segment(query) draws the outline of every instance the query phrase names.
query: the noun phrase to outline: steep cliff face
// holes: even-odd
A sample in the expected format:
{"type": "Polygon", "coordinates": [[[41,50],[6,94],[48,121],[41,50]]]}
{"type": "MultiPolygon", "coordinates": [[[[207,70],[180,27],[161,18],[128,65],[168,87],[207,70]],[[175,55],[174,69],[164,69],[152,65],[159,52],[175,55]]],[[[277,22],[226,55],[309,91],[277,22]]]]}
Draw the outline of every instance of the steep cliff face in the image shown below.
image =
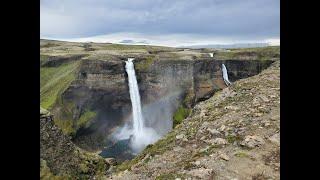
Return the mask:
{"type": "MultiPolygon", "coordinates": [[[[142,70],[138,68],[136,68],[137,77],[139,82],[139,88],[141,92],[142,96],[142,100],[145,102],[153,101],[175,91],[180,91],[181,93],[187,89],[193,87],[193,61],[183,60],[156,60],[151,64],[150,64],[148,68],[142,70]]],[[[139,66],[139,59],[137,59],[139,66]]]]}
{"type": "Polygon", "coordinates": [[[78,144],[82,147],[89,149],[92,147],[100,147],[103,145],[103,141],[110,132],[112,128],[120,125],[125,118],[129,113],[131,108],[125,71],[123,61],[84,60],[81,63],[77,77],[63,94],[62,96],[63,104],[72,104],[72,110],[68,112],[64,111],[67,109],[58,109],[55,113],[59,115],[59,119],[68,119],[72,118],[74,122],[78,125],[74,140],[78,144]],[[89,112],[94,112],[92,117],[85,119],[81,123],[81,119],[89,112]]]}
{"type": "Polygon", "coordinates": [[[98,156],[84,151],[80,149],[75,145],[71,142],[71,138],[67,136],[54,124],[53,119],[53,115],[42,109],[40,111],[40,160],[41,164],[40,169],[40,178],[43,179],[61,178],[62,179],[75,179],[73,178],[82,179],[80,178],[88,179],[102,177],[105,175],[105,171],[109,168],[109,164],[102,158],[98,156]]]}
{"type": "Polygon", "coordinates": [[[270,64],[275,61],[269,60],[260,61],[244,60],[217,60],[205,59],[201,61],[196,61],[194,64],[193,77],[194,75],[194,82],[195,102],[207,99],[213,95],[213,93],[226,87],[222,77],[222,72],[221,67],[224,63],[228,70],[229,79],[233,82],[237,80],[249,77],[255,75],[259,73],[264,69],[270,66],[270,64]]]}
{"type": "Polygon", "coordinates": [[[196,102],[207,99],[216,91],[226,87],[222,77],[221,65],[225,64],[228,69],[229,80],[234,81],[252,76],[257,74],[270,65],[274,61],[270,60],[259,61],[231,60],[219,60],[204,58],[196,60],[156,60],[149,66],[147,70],[137,70],[137,74],[139,81],[139,87],[143,95],[142,99],[146,102],[152,101],[174,91],[179,91],[185,95],[190,88],[193,93],[194,99],[191,103],[193,104],[196,102]]]}

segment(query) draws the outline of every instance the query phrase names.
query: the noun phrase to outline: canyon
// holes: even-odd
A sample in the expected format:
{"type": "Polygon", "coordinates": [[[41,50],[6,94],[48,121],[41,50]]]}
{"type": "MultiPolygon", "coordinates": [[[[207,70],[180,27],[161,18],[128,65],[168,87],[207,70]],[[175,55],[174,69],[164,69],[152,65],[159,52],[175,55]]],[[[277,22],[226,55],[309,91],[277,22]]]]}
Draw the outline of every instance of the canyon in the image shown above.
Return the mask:
{"type": "MultiPolygon", "coordinates": [[[[130,123],[132,109],[128,84],[128,77],[125,67],[128,58],[134,58],[135,73],[141,97],[142,111],[150,127],[154,127],[158,134],[165,136],[179,127],[181,122],[175,119],[185,119],[191,113],[178,114],[183,111],[194,113],[194,109],[199,103],[207,101],[214,95],[227,87],[223,79],[221,67],[223,63],[228,70],[229,81],[233,82],[257,75],[280,59],[280,47],[233,49],[228,51],[205,48],[201,49],[175,48],[155,46],[144,46],[122,45],[103,43],[79,43],[45,40],[40,40],[40,92],[41,106],[49,110],[54,116],[53,122],[65,136],[71,137],[70,141],[82,149],[92,152],[100,152],[117,143],[116,138],[121,128],[130,123]],[[174,118],[180,116],[183,118],[174,118]]],[[[124,153],[117,155],[119,162],[135,157],[127,157],[124,153]]]]}

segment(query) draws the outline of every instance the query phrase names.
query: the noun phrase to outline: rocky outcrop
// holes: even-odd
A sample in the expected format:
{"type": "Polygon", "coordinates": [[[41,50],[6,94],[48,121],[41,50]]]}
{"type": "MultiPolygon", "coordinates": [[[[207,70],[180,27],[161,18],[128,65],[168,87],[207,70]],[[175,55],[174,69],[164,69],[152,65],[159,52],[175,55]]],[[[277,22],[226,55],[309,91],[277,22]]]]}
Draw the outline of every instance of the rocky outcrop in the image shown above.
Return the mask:
{"type": "Polygon", "coordinates": [[[41,165],[40,169],[41,173],[40,175],[41,179],[49,179],[53,177],[58,177],[75,179],[90,179],[96,177],[100,177],[104,176],[105,172],[109,168],[109,164],[102,158],[94,154],[89,153],[84,151],[80,149],[75,145],[71,142],[71,138],[63,134],[61,130],[55,125],[53,121],[53,116],[47,111],[43,109],[40,109],[40,159],[41,165]]]}

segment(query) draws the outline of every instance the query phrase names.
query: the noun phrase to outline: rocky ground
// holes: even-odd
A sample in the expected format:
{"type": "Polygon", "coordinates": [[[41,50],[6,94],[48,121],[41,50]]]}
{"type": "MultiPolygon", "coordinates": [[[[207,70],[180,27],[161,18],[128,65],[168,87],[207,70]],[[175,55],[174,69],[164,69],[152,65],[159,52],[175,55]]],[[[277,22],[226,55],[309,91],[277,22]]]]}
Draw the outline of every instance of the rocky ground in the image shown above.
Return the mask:
{"type": "Polygon", "coordinates": [[[270,67],[259,74],[249,78],[237,81],[229,87],[222,90],[209,99],[198,104],[193,109],[191,115],[180,124],[171,132],[159,141],[153,145],[148,146],[141,154],[131,161],[124,162],[120,165],[110,168],[108,179],[217,179],[221,180],[234,179],[280,179],[280,62],[276,61],[270,67]]]}

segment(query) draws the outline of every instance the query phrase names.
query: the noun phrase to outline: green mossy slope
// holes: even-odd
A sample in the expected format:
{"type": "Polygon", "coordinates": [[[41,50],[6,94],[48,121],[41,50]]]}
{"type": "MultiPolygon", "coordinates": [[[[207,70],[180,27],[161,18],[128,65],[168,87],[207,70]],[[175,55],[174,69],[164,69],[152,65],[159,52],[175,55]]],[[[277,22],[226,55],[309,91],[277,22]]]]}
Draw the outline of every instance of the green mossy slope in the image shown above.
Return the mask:
{"type": "Polygon", "coordinates": [[[57,67],[41,67],[40,70],[40,104],[43,108],[50,109],[51,109],[63,92],[70,84],[76,77],[75,72],[76,70],[79,66],[80,62],[79,61],[77,62],[73,62],[67,63],[57,67]]]}
{"type": "Polygon", "coordinates": [[[268,47],[248,48],[230,49],[227,51],[217,51],[215,55],[213,56],[217,59],[226,60],[233,59],[237,59],[242,60],[240,59],[251,60],[265,60],[276,59],[280,59],[280,47],[278,46],[272,46],[268,47]]]}

